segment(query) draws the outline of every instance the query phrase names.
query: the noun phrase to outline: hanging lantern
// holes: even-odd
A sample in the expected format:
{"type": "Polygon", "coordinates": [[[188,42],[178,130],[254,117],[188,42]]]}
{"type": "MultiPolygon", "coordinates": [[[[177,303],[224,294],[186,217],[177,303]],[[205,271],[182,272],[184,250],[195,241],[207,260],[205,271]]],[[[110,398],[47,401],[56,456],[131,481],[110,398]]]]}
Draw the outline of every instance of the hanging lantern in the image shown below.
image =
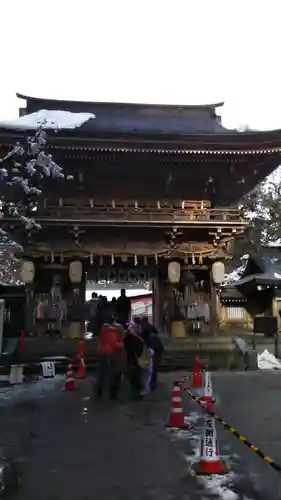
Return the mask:
{"type": "Polygon", "coordinates": [[[113,266],[115,263],[114,253],[113,255],[112,253],[111,258],[111,265],[113,266]]]}
{"type": "Polygon", "coordinates": [[[32,283],[34,279],[35,275],[35,267],[33,262],[31,261],[24,261],[22,264],[20,272],[21,278],[25,283],[32,283]]]}
{"type": "Polygon", "coordinates": [[[203,257],[202,253],[200,253],[199,258],[199,265],[203,265],[203,257]]]}
{"type": "Polygon", "coordinates": [[[179,262],[173,261],[168,264],[168,279],[170,283],[179,283],[181,274],[181,267],[179,262]]]}
{"type": "Polygon", "coordinates": [[[202,212],[204,209],[204,202],[202,199],[201,204],[201,206],[200,207],[202,212]]]}
{"type": "Polygon", "coordinates": [[[192,265],[195,265],[196,263],[196,261],[194,253],[192,253],[192,265]]]}
{"type": "Polygon", "coordinates": [[[53,265],[55,258],[54,257],[54,253],[52,251],[51,256],[51,262],[53,265]]]}
{"type": "Polygon", "coordinates": [[[148,259],[147,256],[144,256],[144,264],[146,267],[148,263],[148,259]]]}
{"type": "Polygon", "coordinates": [[[138,202],[136,199],[134,202],[134,206],[137,211],[138,208],[138,202]]]}
{"type": "Polygon", "coordinates": [[[115,200],[113,198],[112,203],[112,208],[116,208],[115,200]]]}
{"type": "Polygon", "coordinates": [[[94,254],[90,253],[90,265],[93,265],[93,255],[94,254]]]}
{"type": "Polygon", "coordinates": [[[82,263],[79,261],[72,261],[69,266],[69,276],[72,283],[80,283],[82,279],[82,263]]]}
{"type": "Polygon", "coordinates": [[[159,199],[157,202],[157,208],[158,210],[161,209],[161,205],[159,199]]]}
{"type": "Polygon", "coordinates": [[[134,265],[137,266],[138,264],[138,259],[137,255],[134,255],[134,265]]]}
{"type": "Polygon", "coordinates": [[[124,263],[127,262],[128,258],[129,257],[125,254],[121,255],[121,259],[123,263],[124,261],[124,263]]]}
{"type": "Polygon", "coordinates": [[[104,257],[100,256],[99,263],[100,266],[103,266],[103,258],[104,257]]]}
{"type": "Polygon", "coordinates": [[[185,208],[185,201],[183,200],[181,204],[181,209],[184,210],[185,208]]]}
{"type": "Polygon", "coordinates": [[[184,259],[184,264],[187,265],[188,265],[189,262],[188,259],[187,255],[184,259]]]}
{"type": "Polygon", "coordinates": [[[158,264],[158,256],[159,255],[155,254],[155,262],[157,266],[158,264]]]}
{"type": "Polygon", "coordinates": [[[223,282],[225,275],[225,266],[223,262],[216,261],[212,266],[212,277],[215,284],[220,284],[223,282]]]}

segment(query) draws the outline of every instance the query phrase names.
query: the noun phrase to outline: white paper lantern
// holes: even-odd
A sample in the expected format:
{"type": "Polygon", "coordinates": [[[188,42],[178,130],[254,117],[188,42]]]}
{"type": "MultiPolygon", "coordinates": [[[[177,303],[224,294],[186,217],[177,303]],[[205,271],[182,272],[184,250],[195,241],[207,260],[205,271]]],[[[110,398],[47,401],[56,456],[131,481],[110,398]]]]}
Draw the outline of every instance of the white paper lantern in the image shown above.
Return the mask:
{"type": "Polygon", "coordinates": [[[216,262],[212,265],[212,274],[213,280],[215,284],[220,284],[223,282],[225,275],[225,266],[223,262],[218,262],[220,261],[216,262]]]}
{"type": "Polygon", "coordinates": [[[33,262],[31,261],[24,261],[22,264],[20,273],[21,277],[22,280],[26,283],[32,283],[34,279],[35,275],[35,267],[33,262]]]}
{"type": "Polygon", "coordinates": [[[69,266],[69,276],[72,283],[80,283],[82,279],[82,263],[79,261],[72,261],[69,266]]]}
{"type": "Polygon", "coordinates": [[[180,263],[173,261],[168,264],[168,278],[170,283],[179,283],[181,274],[181,267],[180,263]]]}

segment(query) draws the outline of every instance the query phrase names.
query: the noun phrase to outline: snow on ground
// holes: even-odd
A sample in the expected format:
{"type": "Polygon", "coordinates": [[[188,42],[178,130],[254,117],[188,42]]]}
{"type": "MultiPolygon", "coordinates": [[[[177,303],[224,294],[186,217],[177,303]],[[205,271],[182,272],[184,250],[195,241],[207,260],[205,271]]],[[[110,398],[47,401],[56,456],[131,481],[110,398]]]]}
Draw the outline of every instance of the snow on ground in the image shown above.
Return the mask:
{"type": "Polygon", "coordinates": [[[95,115],[91,113],[73,113],[68,111],[58,110],[40,110],[40,111],[25,115],[13,120],[5,121],[0,121],[0,126],[11,129],[22,130],[35,130],[41,127],[45,129],[52,129],[56,130],[61,129],[74,129],[81,126],[89,120],[91,119],[95,119],[95,115]]]}
{"type": "Polygon", "coordinates": [[[266,350],[260,355],[258,355],[258,368],[262,370],[264,370],[281,369],[281,361],[278,359],[272,354],[267,350],[266,350]]]}
{"type": "Polygon", "coordinates": [[[38,398],[42,398],[47,392],[52,390],[59,385],[63,388],[63,385],[66,378],[62,375],[58,375],[53,378],[45,379],[42,377],[35,381],[31,382],[26,382],[22,384],[11,386],[4,387],[0,388],[0,405],[5,404],[5,402],[15,402],[18,400],[24,401],[35,397],[38,398]]]}

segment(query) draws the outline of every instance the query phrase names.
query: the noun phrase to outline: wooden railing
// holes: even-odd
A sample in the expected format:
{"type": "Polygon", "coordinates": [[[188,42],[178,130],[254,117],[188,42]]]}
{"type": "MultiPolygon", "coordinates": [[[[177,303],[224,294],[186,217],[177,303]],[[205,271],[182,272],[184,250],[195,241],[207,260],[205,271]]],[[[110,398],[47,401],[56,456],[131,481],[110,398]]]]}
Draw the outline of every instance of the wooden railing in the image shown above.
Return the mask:
{"type": "Polygon", "coordinates": [[[88,204],[82,203],[63,200],[59,204],[50,203],[46,203],[37,210],[37,217],[52,218],[69,218],[98,219],[106,221],[107,219],[118,220],[129,220],[133,221],[146,220],[149,222],[156,221],[161,221],[167,219],[172,219],[176,222],[199,221],[242,222],[246,222],[240,210],[228,208],[212,209],[206,206],[202,201],[199,208],[199,202],[189,202],[169,204],[160,201],[156,203],[147,203],[129,202],[121,204],[114,200],[110,203],[92,202],[90,200],[88,204]]]}

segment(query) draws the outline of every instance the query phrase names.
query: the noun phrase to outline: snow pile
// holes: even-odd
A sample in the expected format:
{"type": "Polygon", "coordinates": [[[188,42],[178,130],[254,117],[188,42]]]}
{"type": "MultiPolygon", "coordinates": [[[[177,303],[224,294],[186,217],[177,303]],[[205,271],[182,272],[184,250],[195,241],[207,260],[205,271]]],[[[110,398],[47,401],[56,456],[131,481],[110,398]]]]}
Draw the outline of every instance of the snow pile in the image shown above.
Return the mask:
{"type": "Polygon", "coordinates": [[[221,476],[221,475],[208,476],[204,477],[204,476],[200,477],[200,481],[204,486],[208,490],[214,495],[218,496],[223,500],[239,500],[239,495],[229,488],[229,486],[232,486],[235,482],[237,475],[232,472],[230,472],[225,475],[221,476]]]}
{"type": "Polygon", "coordinates": [[[60,110],[40,110],[40,111],[25,115],[13,120],[3,121],[0,122],[0,127],[19,130],[35,130],[39,128],[58,130],[61,129],[73,129],[80,127],[90,119],[95,119],[95,115],[91,113],[76,113],[60,110]]]}
{"type": "Polygon", "coordinates": [[[278,359],[267,350],[266,350],[260,355],[258,355],[258,368],[262,370],[279,369],[281,369],[281,361],[278,359]]]}

